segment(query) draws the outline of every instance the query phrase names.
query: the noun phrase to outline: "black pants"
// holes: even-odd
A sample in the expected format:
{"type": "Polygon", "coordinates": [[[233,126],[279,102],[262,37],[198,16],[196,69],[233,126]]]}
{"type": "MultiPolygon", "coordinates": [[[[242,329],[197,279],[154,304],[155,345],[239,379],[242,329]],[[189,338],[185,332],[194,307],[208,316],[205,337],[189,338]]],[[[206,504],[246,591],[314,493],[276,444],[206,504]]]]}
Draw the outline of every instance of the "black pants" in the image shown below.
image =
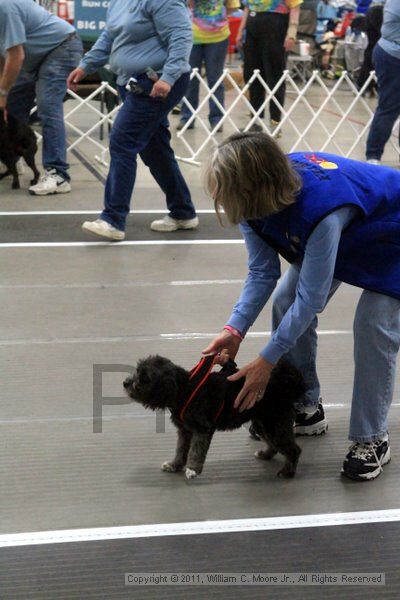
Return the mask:
{"type": "MultiPolygon", "coordinates": [[[[259,69],[261,76],[272,91],[281,77],[286,65],[286,57],[284,45],[288,27],[289,15],[276,13],[262,12],[254,15],[250,13],[247,20],[244,48],[244,78],[246,82],[250,79],[255,69],[259,69]]],[[[265,90],[260,82],[256,81],[250,86],[250,103],[254,109],[258,110],[265,100],[265,90]]],[[[281,117],[281,111],[272,99],[269,106],[271,120],[280,121],[281,117]]],[[[277,100],[283,107],[285,94],[285,85],[281,84],[275,95],[277,100]]]]}

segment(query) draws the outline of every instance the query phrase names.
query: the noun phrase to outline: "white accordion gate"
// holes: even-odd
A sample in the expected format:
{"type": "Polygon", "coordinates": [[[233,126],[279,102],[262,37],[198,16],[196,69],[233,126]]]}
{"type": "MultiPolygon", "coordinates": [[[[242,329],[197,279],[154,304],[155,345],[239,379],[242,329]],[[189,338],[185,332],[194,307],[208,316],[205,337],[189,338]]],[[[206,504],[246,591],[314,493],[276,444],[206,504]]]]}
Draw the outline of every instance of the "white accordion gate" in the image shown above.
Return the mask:
{"type": "MultiPolygon", "coordinates": [[[[372,72],[360,91],[345,70],[338,79],[328,85],[319,71],[314,71],[306,82],[301,85],[286,70],[274,89],[269,89],[257,70],[246,85],[240,79],[240,70],[235,73],[226,68],[217,83],[210,89],[196,68],[190,76],[198,79],[200,84],[200,101],[196,110],[184,99],[192,115],[178,135],[174,145],[178,159],[199,166],[225,136],[241,130],[248,131],[254,123],[260,125],[264,131],[276,137],[282,132],[280,142],[286,152],[301,150],[330,152],[347,157],[364,159],[365,143],[376,105],[376,99],[365,98],[365,93],[376,74],[372,72]],[[257,112],[253,109],[248,99],[249,86],[257,79],[265,89],[265,102],[257,112]],[[275,102],[282,111],[282,120],[274,132],[269,130],[269,119],[260,117],[264,110],[267,115],[269,102],[275,102]],[[222,113],[221,121],[212,130],[208,123],[208,102],[212,98],[222,113]],[[284,107],[280,106],[275,96],[277,90],[283,82],[286,86],[286,99],[284,107]],[[221,105],[215,95],[215,91],[222,83],[225,87],[225,106],[221,105]],[[223,135],[217,131],[221,124],[224,129],[223,135]],[[189,128],[195,122],[197,127],[189,128]]],[[[102,101],[103,108],[105,94],[118,95],[108,83],[104,82],[86,98],[82,99],[72,91],[68,92],[73,104],[69,100],[65,106],[65,121],[69,143],[68,151],[83,146],[86,155],[104,165],[108,166],[108,138],[107,131],[119,109],[117,105],[109,114],[100,109],[98,101],[102,101]]],[[[392,136],[385,155],[390,155],[389,160],[399,160],[398,139],[392,136]]],[[[172,129],[178,124],[175,119],[172,129]]]]}

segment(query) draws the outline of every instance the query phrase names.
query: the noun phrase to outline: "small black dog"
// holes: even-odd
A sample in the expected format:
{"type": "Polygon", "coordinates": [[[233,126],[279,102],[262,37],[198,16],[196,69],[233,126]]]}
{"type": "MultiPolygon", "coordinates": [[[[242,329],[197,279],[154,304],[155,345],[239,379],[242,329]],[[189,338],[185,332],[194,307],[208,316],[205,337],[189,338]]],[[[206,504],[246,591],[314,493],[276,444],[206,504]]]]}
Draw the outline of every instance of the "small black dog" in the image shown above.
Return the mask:
{"type": "Polygon", "coordinates": [[[163,471],[174,472],[185,470],[186,478],[191,479],[201,473],[212,438],[216,430],[232,430],[251,420],[255,430],[267,444],[266,448],[255,453],[256,457],[269,461],[278,451],[285,456],[285,464],[277,476],[286,477],[294,477],[301,449],[295,442],[293,427],[295,415],[293,405],[302,395],[306,389],[302,376],[293,366],[283,360],[279,361],[273,371],[264,395],[251,409],[240,412],[232,407],[244,383],[244,377],[233,383],[226,378],[237,371],[236,364],[231,360],[218,372],[212,372],[188,405],[187,400],[193,390],[189,372],[160,356],[151,356],[138,362],[135,374],[124,381],[124,386],[128,395],[146,408],[164,410],[169,409],[172,421],[179,431],[175,459],[162,465],[163,471]]]}
{"type": "Polygon", "coordinates": [[[37,142],[36,137],[29,125],[20,122],[8,113],[6,120],[4,110],[0,109],[0,161],[7,167],[7,171],[0,176],[0,180],[11,174],[13,178],[12,185],[12,189],[19,189],[20,186],[16,163],[21,156],[33,172],[34,176],[30,183],[34,185],[38,182],[40,174],[35,163],[35,155],[37,151],[37,142]]]}

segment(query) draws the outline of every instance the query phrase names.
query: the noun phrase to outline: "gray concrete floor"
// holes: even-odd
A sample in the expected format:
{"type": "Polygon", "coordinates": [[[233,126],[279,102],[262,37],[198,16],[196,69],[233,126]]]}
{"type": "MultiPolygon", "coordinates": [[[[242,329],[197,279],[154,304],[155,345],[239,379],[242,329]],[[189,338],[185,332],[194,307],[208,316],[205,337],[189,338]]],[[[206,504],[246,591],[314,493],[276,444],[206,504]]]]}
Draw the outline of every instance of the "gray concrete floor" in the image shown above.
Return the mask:
{"type": "MultiPolygon", "coordinates": [[[[0,247],[2,326],[0,334],[0,355],[3,368],[0,427],[2,443],[0,515],[1,533],[84,527],[347,511],[397,507],[399,465],[396,460],[400,419],[398,387],[391,413],[390,427],[394,459],[377,481],[363,486],[340,480],[339,472],[345,451],[352,379],[352,318],[360,290],[344,285],[320,319],[319,367],[330,428],[327,436],[299,441],[304,449],[296,480],[287,482],[276,479],[279,458],[266,466],[253,458],[257,443],[250,440],[245,429],[215,436],[203,476],[190,484],[182,476],[162,473],[159,465],[173,454],[175,433],[167,420],[165,433],[157,433],[154,416],[134,405],[104,406],[103,434],[92,433],[92,372],[94,364],[134,364],[138,358],[157,351],[188,368],[196,363],[209,338],[221,328],[240,290],[247,269],[244,245],[212,245],[212,239],[239,239],[238,231],[218,229],[210,214],[202,215],[199,233],[184,232],[185,240],[210,239],[210,245],[183,245],[50,247],[23,248],[17,243],[30,241],[53,242],[83,239],[78,226],[85,215],[63,215],[63,211],[94,211],[101,208],[102,184],[72,156],[73,193],[41,199],[27,195],[27,177],[22,178],[23,190],[11,191],[7,180],[0,183],[0,212],[23,213],[3,217],[2,242],[16,242],[16,247],[0,247]],[[54,217],[40,216],[41,211],[58,211],[54,217]],[[38,212],[36,216],[23,215],[24,211],[38,212]]],[[[133,209],[163,210],[165,201],[145,168],[140,165],[133,209]]],[[[148,224],[155,215],[130,216],[128,235],[130,240],[166,239],[165,235],[149,235],[148,224]]],[[[193,190],[197,208],[211,209],[201,187],[200,169],[183,164],[183,171],[193,190]]],[[[255,356],[265,340],[261,335],[247,338],[238,357],[241,365],[255,356]]],[[[121,373],[104,376],[104,395],[121,395],[121,373]]],[[[253,331],[266,332],[270,326],[270,307],[265,308],[253,331]]]]}

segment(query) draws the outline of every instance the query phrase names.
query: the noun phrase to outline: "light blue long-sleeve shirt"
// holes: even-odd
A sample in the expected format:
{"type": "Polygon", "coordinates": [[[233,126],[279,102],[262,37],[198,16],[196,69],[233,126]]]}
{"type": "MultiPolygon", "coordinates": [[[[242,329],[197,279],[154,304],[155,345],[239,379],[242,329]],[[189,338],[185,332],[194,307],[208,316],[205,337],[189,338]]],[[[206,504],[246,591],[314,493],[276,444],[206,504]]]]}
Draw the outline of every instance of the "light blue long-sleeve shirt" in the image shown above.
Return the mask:
{"type": "MultiPolygon", "coordinates": [[[[268,343],[259,354],[271,364],[275,364],[279,359],[294,346],[297,340],[307,329],[316,315],[324,309],[333,280],[337,252],[342,231],[350,222],[357,213],[355,207],[343,207],[330,214],[321,221],[309,237],[301,266],[295,301],[285,315],[268,343]]],[[[242,223],[240,228],[244,237],[249,257],[248,263],[249,271],[240,297],[227,323],[245,335],[269,299],[281,274],[279,254],[256,234],[247,223],[242,223]]]]}
{"type": "Polygon", "coordinates": [[[8,49],[23,44],[25,53],[24,66],[25,71],[35,70],[45,56],[65,40],[67,36],[75,31],[73,27],[65,21],[51,14],[31,0],[0,0],[0,55],[4,55],[8,49]]]}
{"type": "Polygon", "coordinates": [[[117,83],[124,85],[133,76],[145,73],[149,67],[161,74],[161,78],[172,86],[182,74],[190,70],[189,59],[192,46],[192,27],[189,13],[185,0],[111,0],[107,14],[106,28],[93,47],[84,57],[79,66],[88,74],[109,63],[111,70],[118,75],[117,83]]]}
{"type": "Polygon", "coordinates": [[[383,17],[383,22],[381,30],[381,37],[378,43],[383,49],[385,51],[394,57],[400,60],[400,4],[399,0],[386,0],[383,17]]]}

